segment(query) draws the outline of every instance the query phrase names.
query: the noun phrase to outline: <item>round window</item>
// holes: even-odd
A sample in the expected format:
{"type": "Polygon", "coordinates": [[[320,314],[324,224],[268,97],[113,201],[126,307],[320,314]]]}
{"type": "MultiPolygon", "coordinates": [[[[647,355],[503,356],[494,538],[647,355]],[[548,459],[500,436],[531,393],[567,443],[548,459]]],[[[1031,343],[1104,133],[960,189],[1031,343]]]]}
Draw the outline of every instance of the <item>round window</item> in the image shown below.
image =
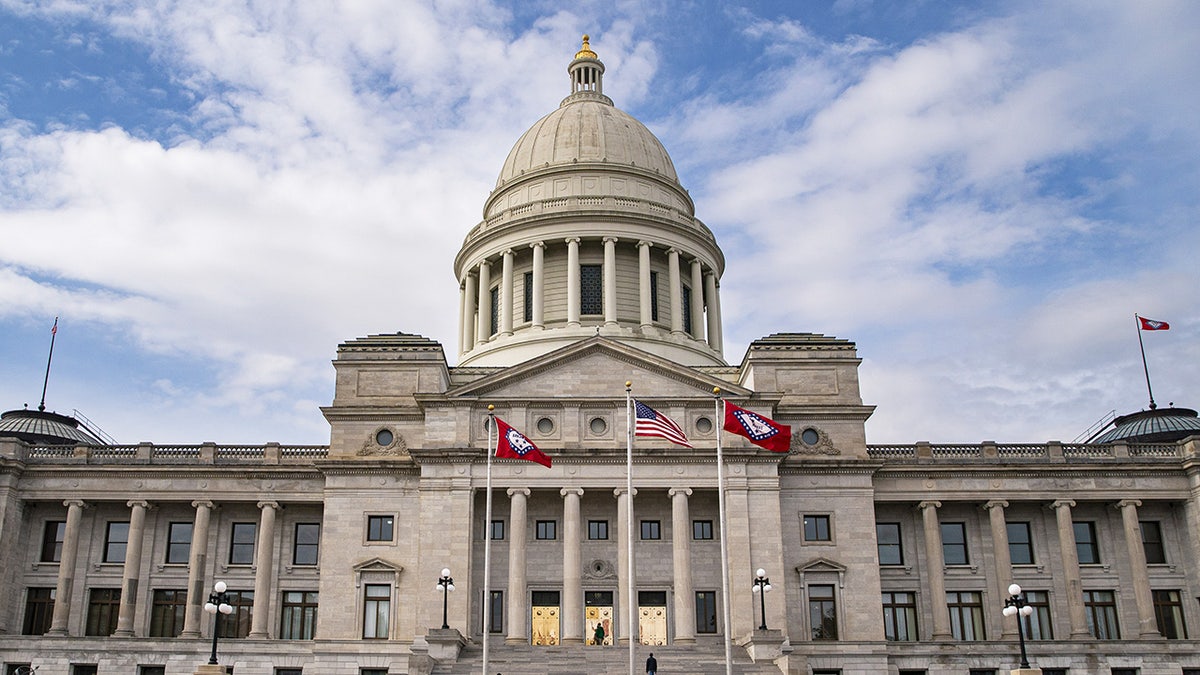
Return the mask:
{"type": "Polygon", "coordinates": [[[378,431],[375,437],[376,443],[380,446],[390,446],[394,440],[394,435],[389,429],[383,429],[378,431]]]}
{"type": "Polygon", "coordinates": [[[537,422],[537,429],[542,434],[549,434],[553,432],[554,428],[554,423],[552,419],[548,417],[542,417],[537,422]]]}
{"type": "Polygon", "coordinates": [[[696,420],[695,426],[698,433],[706,434],[712,431],[712,421],[706,417],[701,417],[696,420]]]}
{"type": "Polygon", "coordinates": [[[815,430],[811,428],[807,428],[802,432],[801,437],[802,442],[809,446],[817,444],[820,439],[819,433],[815,430]]]}
{"type": "Polygon", "coordinates": [[[607,423],[603,418],[595,417],[589,421],[589,428],[592,434],[597,435],[603,435],[607,430],[607,423]]]}

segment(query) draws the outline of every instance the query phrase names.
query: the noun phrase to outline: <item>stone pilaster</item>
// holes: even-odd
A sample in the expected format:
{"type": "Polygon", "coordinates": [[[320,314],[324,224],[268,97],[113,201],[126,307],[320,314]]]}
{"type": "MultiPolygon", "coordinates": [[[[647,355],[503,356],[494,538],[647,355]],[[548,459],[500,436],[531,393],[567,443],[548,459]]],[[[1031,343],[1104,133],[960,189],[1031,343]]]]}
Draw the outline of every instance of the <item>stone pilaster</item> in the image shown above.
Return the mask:
{"type": "Polygon", "coordinates": [[[126,504],[131,508],[130,523],[124,559],[121,598],[116,629],[112,635],[119,637],[134,637],[133,625],[139,594],[139,584],[146,512],[150,505],[144,500],[131,500],[126,504]]]}
{"type": "Polygon", "coordinates": [[[604,244],[603,273],[603,300],[604,320],[606,325],[613,325],[617,324],[616,299],[616,268],[615,245],[619,239],[612,237],[606,237],[602,239],[604,244]]]}
{"type": "Polygon", "coordinates": [[[674,488],[668,491],[672,505],[672,537],[675,632],[673,640],[674,644],[691,644],[695,642],[694,618],[695,614],[695,598],[693,589],[690,551],[691,529],[689,506],[689,497],[692,493],[691,488],[674,488]]]}
{"type": "Polygon", "coordinates": [[[498,328],[501,335],[511,335],[513,331],[514,302],[513,297],[514,290],[513,267],[513,250],[505,249],[502,254],[502,279],[499,296],[499,324],[498,328]]]}
{"type": "Polygon", "coordinates": [[[526,540],[527,500],[531,490],[524,488],[511,488],[506,491],[510,499],[510,531],[507,600],[507,627],[506,644],[528,644],[529,638],[526,628],[528,611],[527,602],[526,540]]]}
{"type": "Polygon", "coordinates": [[[211,501],[198,500],[191,502],[195,512],[189,556],[189,564],[184,626],[180,637],[189,638],[200,638],[200,625],[202,605],[205,599],[204,592],[204,583],[206,576],[206,570],[208,535],[211,511],[214,507],[211,501]]]}
{"type": "Polygon", "coordinates": [[[1133,579],[1133,589],[1139,617],[1139,635],[1144,638],[1155,638],[1160,637],[1154,610],[1153,601],[1137,509],[1142,505],[1140,500],[1129,499],[1118,502],[1113,506],[1121,512],[1124,532],[1133,579]]]}
{"type": "Polygon", "coordinates": [[[545,243],[539,241],[530,245],[532,250],[532,294],[531,323],[534,328],[544,328],[544,261],[545,243]]]}
{"type": "Polygon", "coordinates": [[[580,645],[584,644],[584,620],[582,580],[582,525],[580,507],[583,490],[579,488],[562,488],[559,494],[564,498],[563,511],[563,566],[562,627],[561,644],[580,645]]]}
{"type": "Polygon", "coordinates": [[[254,593],[255,601],[253,605],[251,629],[248,637],[255,639],[265,639],[269,637],[269,629],[268,612],[271,604],[273,579],[275,571],[273,561],[276,516],[279,504],[273,501],[261,501],[257,505],[261,512],[257,546],[255,553],[256,564],[254,593]]]}
{"type": "Polygon", "coordinates": [[[945,570],[937,509],[942,505],[940,501],[924,501],[917,504],[922,516],[924,545],[926,553],[927,568],[926,572],[933,619],[933,631],[931,636],[933,640],[951,640],[952,636],[949,619],[944,578],[945,570]]]}
{"type": "Polygon", "coordinates": [[[567,238],[565,241],[568,247],[567,256],[567,321],[569,326],[576,327],[580,326],[580,309],[581,291],[579,249],[580,238],[567,238]]]}

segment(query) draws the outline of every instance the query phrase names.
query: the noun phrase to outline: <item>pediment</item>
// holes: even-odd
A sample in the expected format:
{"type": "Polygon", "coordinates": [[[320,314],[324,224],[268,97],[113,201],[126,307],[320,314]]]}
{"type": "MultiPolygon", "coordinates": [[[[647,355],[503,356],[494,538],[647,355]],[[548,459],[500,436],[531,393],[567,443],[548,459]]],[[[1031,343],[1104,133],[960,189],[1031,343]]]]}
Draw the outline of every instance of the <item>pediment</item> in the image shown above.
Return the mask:
{"type": "Polygon", "coordinates": [[[355,573],[373,572],[398,573],[403,571],[403,566],[389,561],[380,557],[375,557],[355,564],[352,569],[355,573]]]}
{"type": "Polygon", "coordinates": [[[837,573],[843,573],[847,571],[847,567],[833,560],[823,557],[818,557],[810,560],[797,566],[796,571],[803,574],[808,573],[828,572],[837,573]]]}

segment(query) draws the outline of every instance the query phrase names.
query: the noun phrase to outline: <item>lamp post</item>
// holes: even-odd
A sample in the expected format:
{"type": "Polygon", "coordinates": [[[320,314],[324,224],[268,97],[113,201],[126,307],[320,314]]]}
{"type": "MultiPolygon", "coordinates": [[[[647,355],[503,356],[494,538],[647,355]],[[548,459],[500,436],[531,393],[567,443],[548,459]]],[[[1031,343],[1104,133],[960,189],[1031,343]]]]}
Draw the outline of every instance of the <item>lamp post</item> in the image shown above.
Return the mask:
{"type": "Polygon", "coordinates": [[[1030,616],[1033,612],[1033,607],[1028,604],[1020,586],[1014,583],[1007,587],[1010,597],[1005,600],[1005,607],[1002,613],[1006,616],[1017,617],[1019,643],[1021,660],[1020,667],[1026,669],[1030,668],[1026,653],[1025,642],[1023,634],[1022,618],[1030,616]]]}
{"type": "Polygon", "coordinates": [[[760,595],[761,615],[762,622],[759,630],[767,630],[765,610],[765,594],[773,589],[769,580],[765,575],[765,570],[761,568],[756,570],[757,577],[753,580],[752,591],[760,595]]]}
{"type": "Polygon", "coordinates": [[[440,577],[435,588],[443,593],[443,622],[442,629],[449,629],[448,620],[448,593],[455,590],[453,579],[450,576],[450,568],[442,568],[440,577]]]}
{"type": "Polygon", "coordinates": [[[230,597],[227,592],[227,586],[224,581],[219,581],[214,584],[213,591],[204,607],[205,611],[214,615],[214,620],[212,648],[209,665],[217,665],[217,651],[218,637],[220,630],[221,614],[227,615],[233,613],[233,608],[229,603],[230,597]]]}

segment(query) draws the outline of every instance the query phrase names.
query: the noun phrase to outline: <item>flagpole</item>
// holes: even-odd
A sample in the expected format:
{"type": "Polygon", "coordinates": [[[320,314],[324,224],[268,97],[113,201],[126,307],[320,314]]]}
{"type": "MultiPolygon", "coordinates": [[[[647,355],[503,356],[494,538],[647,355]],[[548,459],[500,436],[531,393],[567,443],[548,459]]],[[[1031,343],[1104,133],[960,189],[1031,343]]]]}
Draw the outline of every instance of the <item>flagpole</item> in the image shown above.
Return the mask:
{"type": "Polygon", "coordinates": [[[723,473],[722,433],[725,418],[723,412],[724,401],[721,397],[719,387],[714,387],[714,413],[718,427],[716,448],[719,507],[720,544],[721,558],[723,605],[725,665],[726,675],[732,675],[731,623],[729,565],[725,488],[723,473]]]}
{"type": "MultiPolygon", "coordinates": [[[[496,447],[493,440],[496,427],[494,405],[488,404],[488,452],[487,463],[484,535],[485,547],[484,573],[483,588],[483,615],[482,638],[483,649],[482,664],[482,675],[488,675],[488,649],[490,626],[490,567],[491,547],[492,491],[492,458],[495,453],[496,447]]],[[[515,532],[518,525],[514,523],[513,527],[515,532]]],[[[520,524],[522,533],[525,524],[520,524]]]]}
{"type": "Polygon", "coordinates": [[[1137,330],[1143,365],[1148,391],[1150,402],[1149,406],[1152,411],[1157,407],[1154,401],[1151,386],[1147,363],[1144,348],[1142,334],[1141,317],[1135,312],[1135,325],[1137,330]]]}
{"type": "Polygon", "coordinates": [[[52,359],[53,351],[57,328],[58,317],[56,315],[52,329],[52,336],[44,381],[43,390],[40,403],[38,407],[39,412],[45,411],[45,400],[52,359]]]}
{"type": "Polygon", "coordinates": [[[629,674],[634,675],[636,623],[635,599],[636,589],[634,574],[633,526],[634,522],[633,511],[633,490],[632,467],[634,428],[631,391],[632,381],[626,381],[627,407],[627,503],[626,516],[627,558],[628,598],[628,636],[629,648],[628,658],[629,674]]]}

